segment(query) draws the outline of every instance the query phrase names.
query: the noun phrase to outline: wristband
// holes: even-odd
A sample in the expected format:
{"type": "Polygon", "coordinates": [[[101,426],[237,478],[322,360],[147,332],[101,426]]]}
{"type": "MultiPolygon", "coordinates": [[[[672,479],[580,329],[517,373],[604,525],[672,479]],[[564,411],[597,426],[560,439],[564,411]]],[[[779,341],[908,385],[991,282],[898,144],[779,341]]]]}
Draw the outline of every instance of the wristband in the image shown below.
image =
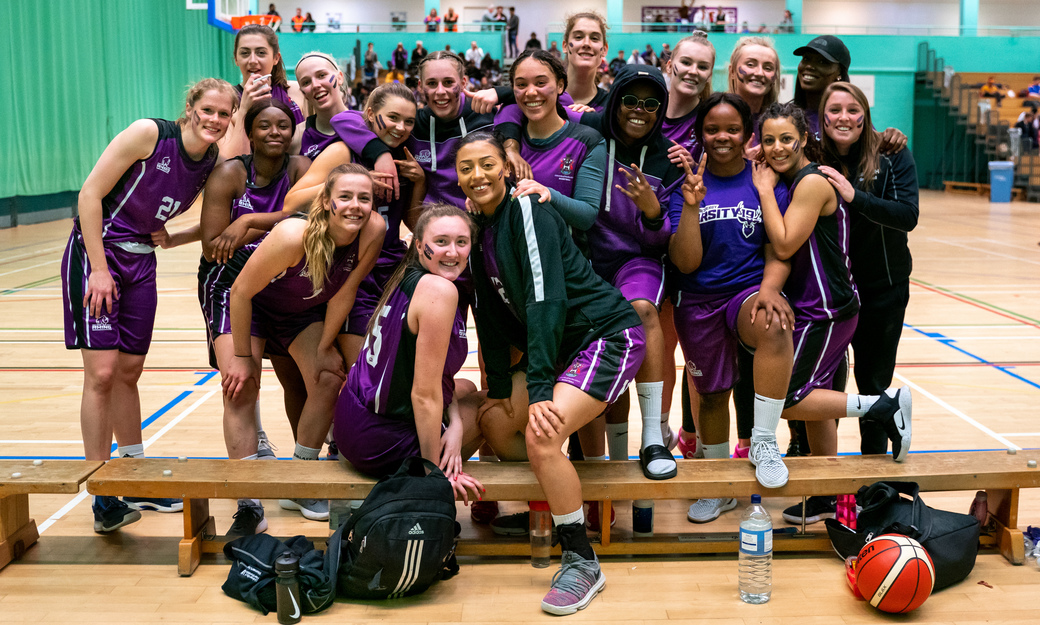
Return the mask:
{"type": "Polygon", "coordinates": [[[235,354],[235,357],[244,358],[252,358],[252,356],[251,354],[247,355],[241,355],[235,354]]]}

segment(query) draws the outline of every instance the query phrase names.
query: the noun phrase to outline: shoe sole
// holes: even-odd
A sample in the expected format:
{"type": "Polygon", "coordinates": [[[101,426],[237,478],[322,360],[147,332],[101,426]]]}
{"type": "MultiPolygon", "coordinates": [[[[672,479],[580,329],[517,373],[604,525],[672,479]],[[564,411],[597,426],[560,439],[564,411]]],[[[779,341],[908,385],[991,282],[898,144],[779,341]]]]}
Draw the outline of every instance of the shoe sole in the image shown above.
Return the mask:
{"type": "Polygon", "coordinates": [[[909,387],[902,387],[899,391],[899,409],[904,421],[906,425],[905,432],[900,432],[901,444],[899,454],[893,456],[894,462],[903,462],[909,451],[911,442],[912,424],[912,396],[909,387]]]}
{"type": "Polygon", "coordinates": [[[315,521],[328,521],[329,517],[329,513],[327,511],[323,513],[316,513],[290,500],[279,500],[279,504],[282,509],[293,511],[299,511],[304,518],[315,521]]]}
{"type": "MultiPolygon", "coordinates": [[[[836,517],[836,513],[827,512],[806,518],[805,524],[809,525],[821,522],[827,519],[831,519],[836,517]]],[[[781,515],[785,521],[791,524],[798,525],[802,525],[802,517],[791,515],[785,513],[781,515]]]]}
{"type": "Polygon", "coordinates": [[[141,510],[147,509],[163,513],[168,513],[183,512],[183,502],[180,502],[171,506],[164,506],[151,502],[124,501],[127,505],[135,508],[141,510]]]}
{"type": "Polygon", "coordinates": [[[113,526],[106,528],[103,523],[104,522],[95,521],[94,526],[94,531],[101,534],[108,533],[135,522],[142,518],[141,512],[133,509],[130,514],[125,515],[119,523],[113,526]]]}
{"type": "MultiPolygon", "coordinates": [[[[266,531],[268,527],[268,523],[266,518],[261,518],[260,522],[257,525],[253,534],[254,535],[262,533],[266,531]]],[[[234,538],[246,536],[246,534],[234,534],[230,533],[225,534],[225,538],[234,538]]]]}
{"type": "Polygon", "coordinates": [[[590,589],[584,598],[578,603],[567,606],[557,606],[549,604],[544,601],[540,604],[544,612],[555,615],[570,615],[586,608],[605,585],[605,576],[601,571],[599,579],[590,589]]]}
{"type": "MultiPolygon", "coordinates": [[[[671,479],[677,476],[677,464],[669,452],[668,455],[672,460],[674,468],[665,473],[656,474],[649,472],[647,466],[643,464],[642,458],[640,454],[640,466],[644,475],[647,479],[660,481],[671,479]]],[[[664,460],[664,458],[651,458],[650,461],[657,460],[664,460]]],[[[663,445],[657,445],[661,448],[667,450],[663,445]]]]}
{"type": "Polygon", "coordinates": [[[731,498],[729,503],[724,504],[718,508],[716,515],[708,519],[699,520],[694,518],[688,513],[687,517],[690,522],[699,524],[711,522],[719,518],[723,513],[733,509],[737,506],[737,501],[735,498],[731,498]]]}

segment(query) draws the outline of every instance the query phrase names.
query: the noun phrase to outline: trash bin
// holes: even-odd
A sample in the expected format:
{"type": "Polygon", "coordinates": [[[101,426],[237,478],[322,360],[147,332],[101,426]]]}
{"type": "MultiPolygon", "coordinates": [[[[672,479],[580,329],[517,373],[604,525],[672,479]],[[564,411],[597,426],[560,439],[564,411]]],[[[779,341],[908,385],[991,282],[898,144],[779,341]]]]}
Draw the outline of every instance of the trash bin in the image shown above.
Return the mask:
{"type": "Polygon", "coordinates": [[[1012,194],[1012,187],[1014,172],[1014,163],[1009,161],[989,161],[990,183],[990,199],[991,203],[1010,202],[1012,194]]]}

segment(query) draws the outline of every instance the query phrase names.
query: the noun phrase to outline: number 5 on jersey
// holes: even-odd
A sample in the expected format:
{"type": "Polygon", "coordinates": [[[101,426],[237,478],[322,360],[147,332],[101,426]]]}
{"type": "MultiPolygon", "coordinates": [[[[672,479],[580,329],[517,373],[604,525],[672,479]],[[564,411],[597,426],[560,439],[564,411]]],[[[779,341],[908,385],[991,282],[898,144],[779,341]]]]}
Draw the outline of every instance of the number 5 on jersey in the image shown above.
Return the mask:
{"type": "Polygon", "coordinates": [[[367,362],[371,366],[376,366],[379,360],[379,354],[382,346],[381,321],[389,315],[390,309],[390,305],[384,305],[380,311],[371,331],[366,338],[365,344],[363,349],[366,353],[365,357],[367,362]]]}

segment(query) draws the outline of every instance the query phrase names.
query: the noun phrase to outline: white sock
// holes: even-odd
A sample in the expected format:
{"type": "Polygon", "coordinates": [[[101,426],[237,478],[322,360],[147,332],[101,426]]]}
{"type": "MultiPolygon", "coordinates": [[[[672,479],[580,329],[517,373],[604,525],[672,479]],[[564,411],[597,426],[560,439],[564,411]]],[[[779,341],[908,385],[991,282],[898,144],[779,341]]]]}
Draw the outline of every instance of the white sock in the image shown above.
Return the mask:
{"type": "Polygon", "coordinates": [[[317,460],[321,450],[303,446],[297,442],[293,455],[293,459],[306,460],[317,460]]]}
{"type": "Polygon", "coordinates": [[[663,445],[660,423],[661,405],[663,390],[663,382],[652,382],[648,383],[637,383],[636,388],[642,420],[642,430],[641,449],[654,444],[663,445]]]}
{"type": "Polygon", "coordinates": [[[626,460],[629,458],[628,449],[628,442],[629,424],[626,422],[622,423],[606,423],[606,433],[609,456],[611,460],[626,460]]]}
{"type": "Polygon", "coordinates": [[[143,444],[133,444],[135,445],[119,446],[117,448],[117,453],[118,457],[145,458],[143,444]]]}
{"type": "Polygon", "coordinates": [[[575,523],[577,523],[584,527],[585,517],[583,507],[579,507],[576,511],[568,514],[560,515],[552,515],[554,525],[557,526],[575,523]]]}
{"type": "Polygon", "coordinates": [[[785,400],[765,397],[756,392],[754,402],[754,426],[752,432],[752,440],[771,437],[775,438],[775,434],[780,421],[784,406],[785,400]]]}
{"type": "Polygon", "coordinates": [[[849,394],[847,398],[846,416],[858,418],[864,416],[878,399],[880,399],[880,396],[857,395],[849,394]]]}
{"type": "Polygon", "coordinates": [[[671,430],[669,421],[670,419],[670,411],[661,411],[660,423],[662,438],[666,445],[673,435],[671,430]]]}
{"type": "Polygon", "coordinates": [[[609,460],[607,455],[601,455],[599,456],[585,456],[584,460],[591,462],[601,462],[609,460]]]}
{"type": "Polygon", "coordinates": [[[705,459],[725,459],[730,457],[730,450],[728,442],[710,445],[708,444],[703,444],[702,447],[705,459]]]}

